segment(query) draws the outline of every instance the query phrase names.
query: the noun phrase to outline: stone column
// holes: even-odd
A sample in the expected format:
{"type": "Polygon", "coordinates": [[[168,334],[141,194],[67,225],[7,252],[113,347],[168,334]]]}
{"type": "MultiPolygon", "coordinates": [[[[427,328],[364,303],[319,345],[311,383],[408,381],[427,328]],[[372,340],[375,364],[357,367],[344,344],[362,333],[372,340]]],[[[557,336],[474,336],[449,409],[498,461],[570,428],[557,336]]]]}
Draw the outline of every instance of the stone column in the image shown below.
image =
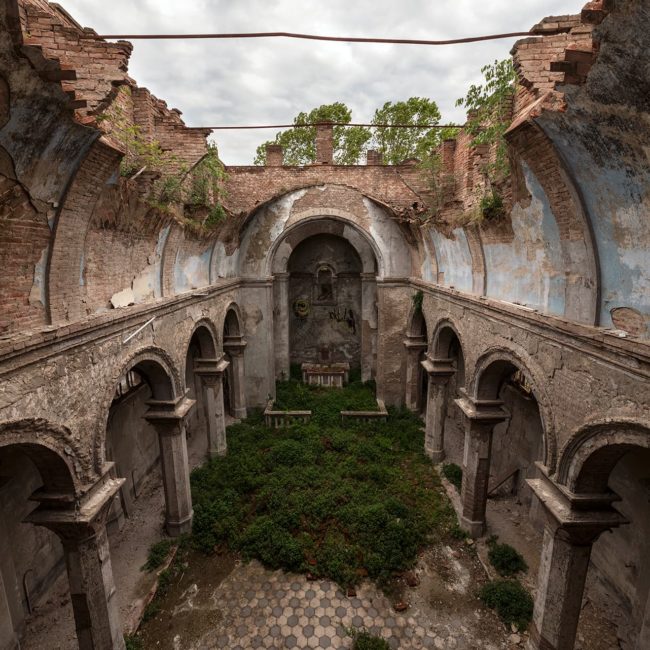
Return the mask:
{"type": "Polygon", "coordinates": [[[427,350],[427,342],[424,336],[419,335],[417,336],[408,335],[404,342],[407,356],[406,371],[406,381],[405,404],[408,409],[417,413],[419,404],[418,405],[420,389],[419,383],[420,363],[420,357],[423,351],[427,350]]]}
{"type": "Polygon", "coordinates": [[[449,380],[455,372],[452,359],[433,359],[428,356],[421,364],[428,375],[428,383],[425,438],[425,453],[435,463],[441,463],[445,456],[444,447],[444,430],[447,413],[449,380]]]}
{"type": "Polygon", "coordinates": [[[244,365],[244,350],[247,344],[243,337],[239,336],[234,336],[225,338],[223,346],[224,350],[230,356],[232,371],[232,408],[234,417],[241,419],[247,418],[244,365]]]}
{"type": "Polygon", "coordinates": [[[18,638],[24,626],[25,614],[22,607],[16,572],[9,538],[7,533],[8,528],[4,515],[5,503],[4,490],[9,486],[11,478],[0,476],[0,532],[0,559],[0,648],[6,648],[10,649],[19,648],[18,638]]]}
{"type": "Polygon", "coordinates": [[[175,400],[165,401],[151,400],[147,402],[150,407],[145,417],[158,430],[162,475],[166,506],[166,530],[170,536],[178,536],[190,531],[193,513],[191,500],[188,458],[184,419],[196,402],[184,396],[175,400]]]}
{"type": "Polygon", "coordinates": [[[487,400],[479,401],[466,397],[454,400],[463,413],[465,422],[464,464],[461,494],[462,512],[460,523],[462,528],[475,538],[481,536],[484,532],[491,454],[492,436],[495,425],[507,419],[508,415],[501,407],[502,402],[498,400],[487,400]]]}
{"type": "Polygon", "coordinates": [[[543,474],[543,478],[528,480],[529,485],[544,507],[546,518],[538,579],[538,587],[530,638],[526,650],[573,650],[592,545],[602,532],[627,522],[611,505],[616,496],[612,495],[581,497],[559,487],[543,474]]]}
{"type": "Polygon", "coordinates": [[[375,367],[375,361],[377,353],[377,337],[378,325],[377,302],[377,278],[375,273],[367,273],[365,272],[361,274],[361,322],[358,324],[361,329],[361,364],[362,380],[367,381],[373,378],[373,370],[375,367]]]}
{"type": "Polygon", "coordinates": [[[113,497],[125,479],[110,479],[107,474],[80,502],[76,502],[73,507],[64,507],[56,502],[60,495],[56,495],[51,499],[45,494],[36,494],[32,499],[41,501],[41,505],[25,520],[49,528],[60,537],[64,550],[77,636],[80,650],[121,650],[125,648],[113,575],[105,523],[113,497]]]}
{"type": "Polygon", "coordinates": [[[217,359],[197,359],[195,365],[195,372],[201,377],[204,395],[205,415],[207,423],[208,457],[222,456],[227,453],[227,448],[223,388],[223,375],[230,363],[224,357],[217,359]]]}
{"type": "Polygon", "coordinates": [[[289,312],[291,306],[289,303],[289,273],[276,273],[273,277],[273,296],[274,302],[273,306],[275,339],[274,343],[275,347],[276,379],[289,379],[290,373],[289,312]]]}

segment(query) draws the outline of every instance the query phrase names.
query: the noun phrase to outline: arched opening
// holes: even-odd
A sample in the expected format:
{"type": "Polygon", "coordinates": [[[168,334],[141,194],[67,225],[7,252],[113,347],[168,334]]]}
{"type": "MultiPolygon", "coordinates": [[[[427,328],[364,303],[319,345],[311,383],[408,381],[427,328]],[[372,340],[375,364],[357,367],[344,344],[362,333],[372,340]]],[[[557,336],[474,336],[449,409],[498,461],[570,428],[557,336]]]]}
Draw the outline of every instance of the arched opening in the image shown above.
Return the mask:
{"type": "Polygon", "coordinates": [[[541,516],[526,479],[536,477],[538,472],[536,462],[544,460],[544,429],[539,407],[528,373],[517,364],[508,359],[496,359],[485,368],[478,379],[477,392],[478,400],[499,400],[508,416],[505,420],[495,426],[492,436],[492,447],[488,488],[488,526],[505,528],[514,508],[524,520],[532,517],[540,530],[542,525],[541,516]]]}
{"type": "Polygon", "coordinates": [[[194,330],[187,348],[185,368],[185,382],[188,398],[197,402],[195,407],[190,413],[185,421],[189,461],[191,468],[198,465],[206,458],[207,437],[206,433],[207,423],[207,407],[201,377],[197,371],[199,367],[198,359],[216,359],[217,355],[214,337],[207,325],[198,325],[194,330]]]}
{"type": "Polygon", "coordinates": [[[630,523],[603,534],[597,539],[592,548],[591,563],[586,586],[590,599],[610,616],[617,629],[617,635],[622,647],[640,650],[650,647],[650,447],[619,446],[613,444],[596,452],[583,469],[583,478],[577,483],[580,491],[595,488],[593,478],[606,476],[608,490],[612,491],[621,499],[614,506],[630,523]]]}
{"type": "Polygon", "coordinates": [[[47,622],[50,629],[55,625],[57,639],[70,644],[76,644],[74,616],[70,601],[64,549],[59,537],[48,528],[27,523],[26,519],[36,508],[35,495],[58,494],[63,502],[73,506],[75,497],[74,487],[69,469],[61,456],[44,446],[30,443],[0,446],[0,648],[17,648],[28,642],[31,647],[50,647],[51,636],[39,630],[44,626],[34,624],[34,620],[47,622]]]}
{"type": "Polygon", "coordinates": [[[420,305],[414,307],[404,343],[406,350],[406,371],[405,394],[405,406],[411,410],[424,416],[426,415],[428,390],[428,375],[422,365],[427,353],[428,337],[426,320],[420,305]]]}
{"type": "Polygon", "coordinates": [[[223,347],[225,355],[225,359],[228,363],[223,379],[223,388],[224,410],[226,417],[232,419],[245,418],[247,414],[246,405],[244,361],[244,350],[246,346],[239,314],[236,306],[232,306],[227,312],[224,320],[223,333],[223,347]]]}
{"type": "MultiPolygon", "coordinates": [[[[155,426],[146,419],[150,400],[171,400],[174,394],[173,387],[165,369],[154,360],[142,361],[127,369],[118,381],[108,415],[106,430],[106,459],[115,463],[113,471],[115,476],[125,481],[114,501],[107,524],[109,535],[113,536],[123,529],[126,519],[133,516],[143,508],[136,506],[136,501],[146,494],[148,506],[158,513],[162,512],[162,495],[159,488],[161,482],[159,437],[155,426]]],[[[151,522],[152,528],[159,529],[160,521],[151,522]]]]}
{"type": "Polygon", "coordinates": [[[329,234],[317,234],[306,238],[298,244],[292,252],[288,262],[289,280],[289,363],[298,367],[304,363],[320,364],[347,363],[353,371],[361,368],[362,292],[361,282],[362,262],[355,248],[342,237],[329,234]]]}
{"type": "Polygon", "coordinates": [[[432,346],[434,359],[439,360],[446,360],[450,362],[454,372],[449,376],[447,391],[447,403],[446,416],[444,424],[444,455],[447,461],[462,466],[463,458],[464,434],[462,418],[462,414],[454,401],[460,396],[460,390],[465,387],[465,362],[462,345],[456,330],[450,324],[443,324],[439,328],[432,346]]]}

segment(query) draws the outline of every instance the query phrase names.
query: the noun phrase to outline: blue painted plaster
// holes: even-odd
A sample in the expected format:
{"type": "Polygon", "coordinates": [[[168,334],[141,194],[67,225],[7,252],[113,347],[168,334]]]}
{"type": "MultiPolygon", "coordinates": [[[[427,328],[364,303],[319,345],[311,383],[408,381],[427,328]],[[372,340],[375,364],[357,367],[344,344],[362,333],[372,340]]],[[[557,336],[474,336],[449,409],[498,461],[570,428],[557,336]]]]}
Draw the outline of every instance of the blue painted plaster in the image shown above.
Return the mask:
{"type": "Polygon", "coordinates": [[[438,265],[438,273],[444,273],[444,286],[453,287],[460,291],[471,293],[473,288],[472,273],[472,259],[469,245],[464,230],[460,228],[453,231],[453,238],[446,237],[434,229],[429,230],[436,253],[438,265]]]}
{"type": "Polygon", "coordinates": [[[511,219],[514,238],[511,242],[505,243],[483,244],[486,267],[486,292],[489,297],[529,306],[543,312],[558,315],[565,314],[565,303],[566,281],[559,229],[544,189],[528,166],[523,164],[525,181],[531,196],[530,204],[524,208],[518,203],[512,210],[511,219]]]}

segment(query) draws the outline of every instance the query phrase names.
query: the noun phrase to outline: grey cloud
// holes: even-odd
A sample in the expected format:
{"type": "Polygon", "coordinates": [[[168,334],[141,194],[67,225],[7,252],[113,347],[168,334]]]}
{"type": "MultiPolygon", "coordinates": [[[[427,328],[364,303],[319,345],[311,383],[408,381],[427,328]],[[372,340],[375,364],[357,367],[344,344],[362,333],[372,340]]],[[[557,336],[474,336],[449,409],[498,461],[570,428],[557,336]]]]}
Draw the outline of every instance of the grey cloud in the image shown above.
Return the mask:
{"type": "MultiPolygon", "coordinates": [[[[507,56],[515,39],[485,43],[447,47],[333,44],[279,40],[187,41],[136,42],[129,71],[137,82],[182,111],[188,125],[266,123],[289,123],[297,112],[339,100],[349,105],[356,121],[369,121],[375,108],[390,100],[404,99],[414,95],[431,97],[439,103],[444,121],[463,121],[463,110],[455,107],[455,100],[464,94],[471,83],[481,82],[480,67],[507,56]]],[[[103,33],[116,32],[295,31],[325,34],[419,38],[439,38],[524,30],[548,15],[578,13],[583,3],[572,0],[529,0],[515,4],[507,0],[487,0],[479,4],[472,0],[404,0],[398,4],[392,0],[331,0],[327,3],[295,0],[194,0],[190,2],[179,0],[112,0],[110,10],[100,0],[61,0],[66,8],[78,21],[103,33]]],[[[215,136],[223,159],[228,164],[251,164],[257,144],[273,137],[274,131],[216,132],[215,136]]]]}

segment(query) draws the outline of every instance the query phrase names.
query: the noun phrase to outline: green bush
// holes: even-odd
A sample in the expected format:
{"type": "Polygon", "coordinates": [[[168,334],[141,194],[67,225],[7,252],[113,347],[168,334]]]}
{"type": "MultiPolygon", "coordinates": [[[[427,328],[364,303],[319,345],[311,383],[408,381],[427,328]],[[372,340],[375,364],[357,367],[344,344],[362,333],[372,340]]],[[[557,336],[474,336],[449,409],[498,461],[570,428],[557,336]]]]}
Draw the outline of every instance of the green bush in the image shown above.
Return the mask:
{"type": "Polygon", "coordinates": [[[503,622],[509,627],[512,623],[520,630],[526,629],[531,621],[533,612],[533,598],[517,580],[498,580],[485,584],[480,591],[479,595],[482,601],[489,607],[495,610],[503,622]]]}
{"type": "Polygon", "coordinates": [[[353,633],[354,641],[352,648],[352,650],[390,650],[390,645],[384,639],[372,635],[366,631],[353,633]]]}
{"type": "Polygon", "coordinates": [[[172,540],[168,539],[163,539],[151,546],[148,553],[147,561],[141,568],[141,570],[148,571],[152,571],[157,569],[162,566],[168,556],[173,544],[172,540]]]}
{"type": "Polygon", "coordinates": [[[135,634],[134,634],[124,636],[125,646],[126,650],[144,650],[143,639],[135,634]]]}
{"type": "Polygon", "coordinates": [[[207,554],[222,546],[241,552],[246,559],[255,558],[271,568],[310,572],[350,587],[367,574],[383,584],[396,573],[413,567],[418,553],[438,531],[446,533],[455,521],[454,512],[440,487],[439,479],[422,453],[423,439],[420,420],[408,411],[391,409],[386,423],[366,423],[352,429],[341,429],[339,412],[344,405],[375,398],[371,387],[359,383],[338,390],[307,387],[296,382],[278,382],[277,393],[284,407],[314,410],[314,420],[279,429],[267,429],[259,415],[228,427],[229,455],[214,459],[191,474],[194,514],[192,543],[207,554]]]}
{"type": "Polygon", "coordinates": [[[460,492],[462,484],[462,480],[463,472],[460,466],[456,464],[452,463],[447,463],[442,466],[442,472],[446,479],[460,492]]]}
{"type": "Polygon", "coordinates": [[[518,551],[508,544],[501,544],[497,542],[497,538],[493,536],[488,541],[489,550],[488,557],[491,563],[499,574],[504,577],[510,577],[515,575],[519,572],[527,572],[528,566],[523,557],[518,551]]]}

